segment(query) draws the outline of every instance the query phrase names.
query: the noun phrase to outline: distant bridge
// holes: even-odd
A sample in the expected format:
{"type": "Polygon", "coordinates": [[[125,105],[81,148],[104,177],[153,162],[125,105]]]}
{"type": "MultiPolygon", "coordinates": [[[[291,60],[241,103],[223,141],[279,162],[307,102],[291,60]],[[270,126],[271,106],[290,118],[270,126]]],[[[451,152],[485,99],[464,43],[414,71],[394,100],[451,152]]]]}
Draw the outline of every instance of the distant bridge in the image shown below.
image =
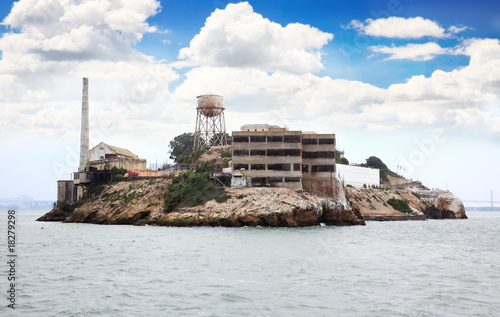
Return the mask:
{"type": "Polygon", "coordinates": [[[489,201],[483,200],[462,200],[462,202],[473,203],[479,203],[486,204],[490,204],[491,208],[495,207],[494,206],[494,204],[500,204],[500,201],[494,201],[493,198],[493,191],[490,191],[491,199],[489,201]]]}

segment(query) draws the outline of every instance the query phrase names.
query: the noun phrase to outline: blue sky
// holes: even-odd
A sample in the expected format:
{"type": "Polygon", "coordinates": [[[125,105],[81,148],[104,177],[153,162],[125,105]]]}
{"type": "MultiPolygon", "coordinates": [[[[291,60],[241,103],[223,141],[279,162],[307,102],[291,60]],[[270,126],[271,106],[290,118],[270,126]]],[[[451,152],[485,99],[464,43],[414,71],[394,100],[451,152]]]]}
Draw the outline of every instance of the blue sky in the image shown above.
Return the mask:
{"type": "Polygon", "coordinates": [[[378,156],[394,170],[403,165],[405,176],[423,181],[429,187],[448,188],[463,199],[488,199],[490,189],[500,196],[500,170],[496,164],[500,155],[500,3],[493,1],[257,1],[239,2],[235,1],[22,0],[3,2],[0,11],[3,20],[0,37],[0,106],[3,112],[0,144],[3,166],[8,166],[5,176],[14,181],[1,187],[2,197],[13,197],[25,194],[40,199],[55,199],[56,179],[67,178],[78,166],[77,158],[82,77],[90,77],[92,147],[101,141],[127,148],[152,163],[165,161],[168,156],[168,143],[175,135],[194,130],[196,96],[211,91],[224,95],[228,130],[232,131],[247,123],[272,123],[306,131],[336,133],[338,146],[352,163],[361,163],[371,155],[378,156]],[[39,175],[40,182],[28,184],[15,180],[39,175]]]}

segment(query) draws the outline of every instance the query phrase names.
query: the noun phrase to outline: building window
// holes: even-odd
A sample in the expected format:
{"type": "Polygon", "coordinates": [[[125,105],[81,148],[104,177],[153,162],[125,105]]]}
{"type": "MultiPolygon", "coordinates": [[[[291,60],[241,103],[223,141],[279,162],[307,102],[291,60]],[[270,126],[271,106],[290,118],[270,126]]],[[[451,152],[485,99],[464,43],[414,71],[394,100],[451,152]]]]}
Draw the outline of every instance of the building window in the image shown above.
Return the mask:
{"type": "Polygon", "coordinates": [[[273,183],[283,182],[283,177],[269,177],[268,180],[268,182],[273,183]]]}
{"type": "Polygon", "coordinates": [[[300,163],[294,163],[293,167],[294,171],[300,171],[300,163]]]}
{"type": "Polygon", "coordinates": [[[318,171],[321,172],[335,172],[335,166],[333,165],[319,165],[318,167],[318,171]]]}
{"type": "Polygon", "coordinates": [[[233,166],[234,170],[248,170],[248,164],[236,164],[233,166]]]}
{"type": "Polygon", "coordinates": [[[266,154],[266,150],[259,150],[254,149],[250,150],[250,155],[253,156],[265,156],[266,154]]]}
{"type": "Polygon", "coordinates": [[[305,173],[309,173],[309,166],[307,165],[302,165],[302,172],[305,173]]]}
{"type": "Polygon", "coordinates": [[[300,177],[285,177],[285,182],[299,182],[301,181],[300,177]]]}
{"type": "Polygon", "coordinates": [[[281,171],[290,171],[290,163],[277,163],[275,164],[268,164],[267,168],[268,170],[281,171]]]}
{"type": "Polygon", "coordinates": [[[267,138],[267,142],[283,142],[283,135],[268,135],[267,138]]]}
{"type": "Polygon", "coordinates": [[[284,138],[284,142],[287,143],[300,143],[301,139],[301,136],[299,135],[285,135],[284,138]]]}
{"type": "Polygon", "coordinates": [[[284,156],[293,156],[297,157],[300,156],[301,152],[301,150],[299,149],[285,149],[284,152],[284,156]]]}
{"type": "Polygon", "coordinates": [[[265,164],[251,164],[251,170],[265,170],[265,164]]]}
{"type": "Polygon", "coordinates": [[[261,184],[265,184],[267,183],[267,179],[265,178],[251,178],[252,184],[255,185],[261,184]]]}
{"type": "Polygon", "coordinates": [[[316,165],[312,165],[311,168],[311,172],[313,172],[313,173],[318,171],[318,166],[316,165]]]}
{"type": "Polygon", "coordinates": [[[249,142],[249,140],[248,136],[244,136],[236,135],[237,136],[233,136],[233,140],[232,140],[234,143],[249,142]]]}
{"type": "Polygon", "coordinates": [[[335,152],[333,151],[322,151],[308,152],[304,151],[303,153],[302,151],[302,157],[305,158],[313,159],[314,158],[331,158],[331,159],[335,158],[335,152]]]}
{"type": "Polygon", "coordinates": [[[309,145],[318,144],[318,140],[316,139],[303,138],[302,140],[302,144],[307,145],[309,145]]]}
{"type": "Polygon", "coordinates": [[[324,139],[320,138],[319,140],[319,144],[335,144],[335,139],[331,138],[326,138],[324,139]]]}
{"type": "Polygon", "coordinates": [[[235,149],[237,150],[233,150],[233,156],[247,156],[249,155],[249,151],[248,150],[240,149],[235,149]]]}
{"type": "Polygon", "coordinates": [[[284,150],[282,149],[268,149],[267,152],[267,156],[284,156],[284,150]]]}
{"type": "Polygon", "coordinates": [[[250,138],[250,142],[266,142],[266,136],[264,135],[251,135],[250,138]]]}

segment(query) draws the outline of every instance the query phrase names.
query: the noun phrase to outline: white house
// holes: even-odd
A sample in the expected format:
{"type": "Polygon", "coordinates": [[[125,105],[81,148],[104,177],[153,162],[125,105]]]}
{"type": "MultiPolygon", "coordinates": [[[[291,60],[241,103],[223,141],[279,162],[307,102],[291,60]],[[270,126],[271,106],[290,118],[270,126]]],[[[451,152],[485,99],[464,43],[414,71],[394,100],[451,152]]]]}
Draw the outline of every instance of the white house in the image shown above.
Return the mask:
{"type": "Polygon", "coordinates": [[[237,170],[233,172],[231,182],[231,187],[246,187],[247,185],[247,178],[241,170],[237,170]]]}
{"type": "Polygon", "coordinates": [[[89,151],[89,166],[94,167],[100,170],[107,169],[114,167],[120,168],[124,168],[128,170],[142,170],[146,169],[146,159],[142,159],[127,149],[125,149],[114,146],[101,142],[89,151]]]}

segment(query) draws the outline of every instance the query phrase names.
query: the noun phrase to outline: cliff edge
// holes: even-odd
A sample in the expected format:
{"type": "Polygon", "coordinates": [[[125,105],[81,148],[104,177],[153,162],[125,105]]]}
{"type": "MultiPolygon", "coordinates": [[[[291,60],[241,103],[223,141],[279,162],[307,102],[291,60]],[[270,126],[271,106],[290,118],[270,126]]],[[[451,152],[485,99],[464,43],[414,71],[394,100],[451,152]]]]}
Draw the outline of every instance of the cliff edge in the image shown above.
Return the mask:
{"type": "Polygon", "coordinates": [[[42,221],[56,221],[107,224],[122,224],[178,226],[228,226],[232,227],[247,226],[293,227],[312,226],[321,224],[342,226],[349,225],[365,225],[364,221],[359,214],[345,208],[344,204],[327,197],[321,197],[299,192],[286,188],[255,187],[251,188],[231,188],[227,190],[226,200],[222,202],[210,200],[203,204],[192,207],[181,207],[169,213],[164,212],[164,200],[168,193],[168,187],[172,180],[156,179],[120,183],[105,187],[102,192],[91,199],[87,199],[79,206],[73,209],[63,210],[57,207],[37,220],[42,221]]]}
{"type": "Polygon", "coordinates": [[[464,207],[462,202],[447,191],[435,190],[410,189],[402,190],[378,189],[356,189],[349,186],[346,190],[346,197],[354,211],[360,213],[365,220],[414,220],[437,219],[467,219],[464,207]],[[409,208],[407,211],[403,212],[397,210],[388,202],[392,199],[398,201],[405,201],[409,208]]]}

